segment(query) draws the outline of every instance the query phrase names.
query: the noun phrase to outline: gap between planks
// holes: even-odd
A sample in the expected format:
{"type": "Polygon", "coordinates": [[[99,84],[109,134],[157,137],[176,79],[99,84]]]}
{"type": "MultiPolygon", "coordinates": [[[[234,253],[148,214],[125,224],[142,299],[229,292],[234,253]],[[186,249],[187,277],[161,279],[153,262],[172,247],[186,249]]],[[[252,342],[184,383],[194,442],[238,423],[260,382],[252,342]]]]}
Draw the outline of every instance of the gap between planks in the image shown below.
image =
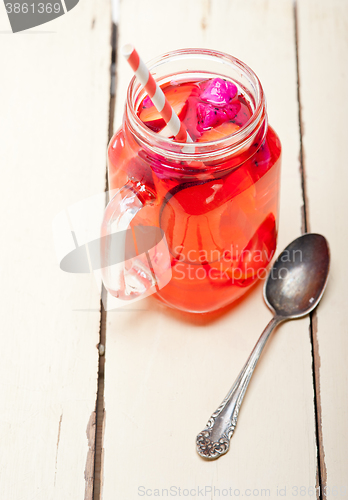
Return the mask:
{"type": "MultiPolygon", "coordinates": [[[[106,329],[107,314],[103,306],[103,299],[106,292],[102,284],[102,298],[100,302],[100,319],[99,346],[104,346],[104,352],[99,351],[98,376],[98,382],[96,406],[96,420],[95,443],[94,471],[93,500],[101,500],[102,496],[103,476],[103,444],[105,424],[104,378],[105,368],[106,329]]],[[[111,39],[112,54],[111,52],[110,77],[109,123],[108,126],[108,143],[113,135],[113,129],[115,102],[116,76],[117,33],[117,27],[113,22],[112,26],[111,39]]],[[[108,173],[106,168],[105,181],[106,205],[108,201],[108,173]]]]}
{"type": "MultiPolygon", "coordinates": [[[[312,354],[312,370],[314,394],[314,407],[316,435],[317,460],[316,495],[318,500],[323,500],[324,496],[323,492],[327,489],[327,470],[325,460],[325,455],[323,442],[321,397],[320,390],[320,362],[319,347],[317,333],[317,316],[316,311],[310,313],[310,320],[309,331],[312,354]]],[[[310,231],[309,206],[309,202],[307,194],[307,184],[305,164],[305,154],[303,144],[303,124],[301,94],[299,53],[299,43],[298,10],[297,5],[299,0],[294,0],[293,6],[294,24],[294,31],[296,55],[297,88],[298,114],[300,142],[299,160],[303,202],[302,213],[302,226],[301,230],[302,234],[310,231]]]]}

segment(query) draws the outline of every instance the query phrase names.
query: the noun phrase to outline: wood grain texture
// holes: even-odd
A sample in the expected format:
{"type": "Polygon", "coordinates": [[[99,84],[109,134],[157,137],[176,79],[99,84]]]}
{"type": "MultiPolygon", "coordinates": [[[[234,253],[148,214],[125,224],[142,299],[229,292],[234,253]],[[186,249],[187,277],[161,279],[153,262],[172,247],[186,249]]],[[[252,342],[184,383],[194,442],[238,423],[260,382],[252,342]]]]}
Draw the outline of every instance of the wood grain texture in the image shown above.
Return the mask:
{"type": "Polygon", "coordinates": [[[5,10],[1,8],[1,35],[0,64],[2,77],[0,98],[1,212],[1,327],[0,396],[2,403],[0,419],[1,452],[0,457],[0,498],[15,500],[71,500],[92,498],[93,458],[98,360],[99,309],[100,299],[92,275],[65,274],[59,268],[54,249],[51,226],[56,214],[75,202],[104,190],[105,174],[105,155],[108,127],[110,44],[110,11],[107,3],[101,8],[98,1],[81,2],[68,14],[34,30],[13,35],[5,32],[10,29],[5,10]]]}
{"type": "Polygon", "coordinates": [[[312,232],[319,232],[326,236],[330,245],[332,259],[331,274],[326,293],[316,315],[315,327],[317,375],[320,386],[322,447],[321,451],[323,484],[327,484],[328,493],[339,498],[348,498],[348,435],[347,430],[348,408],[348,384],[347,367],[348,345],[346,310],[346,280],[347,276],[346,251],[348,242],[347,217],[348,206],[347,193],[348,178],[346,156],[348,103],[346,97],[348,85],[347,60],[348,54],[348,3],[337,0],[331,2],[301,0],[298,6],[300,78],[301,84],[302,118],[304,129],[303,141],[310,228],[312,232]]]}
{"type": "MultiPolygon", "coordinates": [[[[103,499],[125,498],[132,500],[139,497],[139,487],[154,489],[211,487],[239,489],[242,495],[248,489],[269,489],[270,498],[277,498],[277,488],[287,488],[287,494],[291,495],[293,487],[314,487],[316,483],[316,454],[310,343],[308,318],[282,325],[265,350],[245,398],[229,454],[214,463],[201,460],[195,452],[195,436],[202,429],[211,413],[218,406],[241,368],[270,315],[261,298],[262,283],[239,304],[223,314],[217,313],[210,318],[186,315],[169,310],[151,298],[120,310],[108,313],[105,382],[106,415],[103,499]]],[[[208,47],[231,53],[249,64],[261,78],[267,97],[270,122],[282,139],[283,153],[279,250],[300,234],[302,198],[299,165],[299,137],[293,3],[289,1],[232,1],[228,0],[194,1],[178,0],[173,8],[172,2],[153,0],[142,3],[132,0],[121,2],[119,33],[119,47],[128,42],[133,43],[146,60],[166,51],[182,47],[208,47]]],[[[115,130],[121,122],[127,85],[132,75],[125,61],[118,56],[118,83],[115,130]]]]}

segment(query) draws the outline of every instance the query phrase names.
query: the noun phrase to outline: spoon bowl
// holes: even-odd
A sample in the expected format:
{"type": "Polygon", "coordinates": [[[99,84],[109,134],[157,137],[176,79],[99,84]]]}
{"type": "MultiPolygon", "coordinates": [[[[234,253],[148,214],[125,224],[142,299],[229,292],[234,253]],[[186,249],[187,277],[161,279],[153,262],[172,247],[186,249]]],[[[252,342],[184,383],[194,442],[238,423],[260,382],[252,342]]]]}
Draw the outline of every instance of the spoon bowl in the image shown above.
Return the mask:
{"type": "Polygon", "coordinates": [[[299,318],[307,314],[315,308],[323,295],[328,278],[330,258],[329,246],[326,239],[321,234],[309,233],[299,237],[286,247],[275,262],[269,274],[264,287],[264,299],[269,308],[277,315],[287,319],[299,318]]]}

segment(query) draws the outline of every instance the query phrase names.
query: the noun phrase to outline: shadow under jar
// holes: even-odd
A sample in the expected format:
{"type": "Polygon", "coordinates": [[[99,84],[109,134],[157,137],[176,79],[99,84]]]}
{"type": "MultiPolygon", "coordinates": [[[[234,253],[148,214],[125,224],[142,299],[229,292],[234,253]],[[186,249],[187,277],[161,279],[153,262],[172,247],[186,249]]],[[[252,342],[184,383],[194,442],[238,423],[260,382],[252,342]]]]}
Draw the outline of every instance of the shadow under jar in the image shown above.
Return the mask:
{"type": "MultiPolygon", "coordinates": [[[[105,265],[102,271],[104,284],[112,295],[126,300],[146,295],[150,289],[156,291],[155,297],[171,307],[190,312],[208,312],[224,307],[239,298],[259,279],[265,277],[268,265],[276,249],[281,146],[278,136],[268,124],[263,89],[255,73],[246,65],[237,59],[224,53],[201,49],[184,49],[165,54],[149,63],[149,69],[161,87],[173,82],[198,82],[219,77],[234,84],[250,110],[250,117],[235,133],[207,142],[195,142],[189,148],[148,128],[138,117],[139,108],[146,94],[134,77],[129,85],[123,123],[111,140],[108,149],[109,189],[116,191],[105,212],[102,235],[133,227],[157,227],[165,234],[166,251],[163,250],[163,241],[146,254],[142,254],[116,266],[105,265]]],[[[108,259],[108,251],[104,249],[104,261],[108,259]]]]}

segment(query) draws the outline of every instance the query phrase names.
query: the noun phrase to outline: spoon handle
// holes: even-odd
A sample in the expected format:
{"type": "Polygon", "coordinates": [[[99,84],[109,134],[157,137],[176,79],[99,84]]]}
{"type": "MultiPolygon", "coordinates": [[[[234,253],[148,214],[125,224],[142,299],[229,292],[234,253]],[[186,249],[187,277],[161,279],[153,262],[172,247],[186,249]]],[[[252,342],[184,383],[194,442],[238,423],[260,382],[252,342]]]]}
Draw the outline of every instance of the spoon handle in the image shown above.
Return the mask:
{"type": "Polygon", "coordinates": [[[238,413],[249,382],[262,351],[273,329],[284,319],[278,316],[274,316],[264,330],[256,344],[248,359],[227,395],[221,404],[211,416],[204,430],[199,433],[196,439],[197,450],[198,454],[204,458],[210,459],[214,459],[218,458],[229,450],[230,440],[233,434],[237,421],[238,413]]]}

